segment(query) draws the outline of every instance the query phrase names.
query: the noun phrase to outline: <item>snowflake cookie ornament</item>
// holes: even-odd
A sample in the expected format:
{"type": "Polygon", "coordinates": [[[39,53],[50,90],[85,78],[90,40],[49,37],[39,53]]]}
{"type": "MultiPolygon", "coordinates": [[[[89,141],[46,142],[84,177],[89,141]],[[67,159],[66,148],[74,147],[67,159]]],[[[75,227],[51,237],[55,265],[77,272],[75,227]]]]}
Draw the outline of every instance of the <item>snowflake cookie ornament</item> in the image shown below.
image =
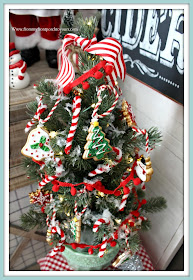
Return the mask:
{"type": "Polygon", "coordinates": [[[26,62],[22,60],[19,50],[16,50],[15,45],[12,41],[9,45],[9,84],[10,88],[17,89],[22,89],[28,86],[30,82],[30,78],[27,72],[26,73],[27,66],[26,62]]]}
{"type": "Polygon", "coordinates": [[[54,156],[54,152],[51,147],[50,144],[49,133],[45,129],[41,127],[37,127],[30,132],[28,136],[27,141],[24,147],[22,148],[21,153],[25,156],[29,157],[37,161],[40,161],[46,158],[54,156]]]}

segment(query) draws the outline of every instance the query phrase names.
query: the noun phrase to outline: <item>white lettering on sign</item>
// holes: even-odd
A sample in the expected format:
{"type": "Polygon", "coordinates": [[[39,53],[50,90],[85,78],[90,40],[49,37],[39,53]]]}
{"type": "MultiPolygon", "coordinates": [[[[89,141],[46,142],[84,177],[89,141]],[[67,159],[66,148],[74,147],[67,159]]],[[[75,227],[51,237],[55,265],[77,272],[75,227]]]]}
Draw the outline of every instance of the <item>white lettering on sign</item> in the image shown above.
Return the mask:
{"type": "Polygon", "coordinates": [[[129,49],[132,50],[136,48],[138,46],[143,28],[144,14],[144,10],[138,10],[137,17],[137,21],[136,23],[134,35],[131,37],[131,35],[133,24],[134,10],[127,10],[127,17],[126,22],[125,33],[122,37],[122,44],[124,47],[129,49]]]}
{"type": "Polygon", "coordinates": [[[110,9],[110,17],[114,16],[116,22],[112,23],[110,19],[108,23],[106,22],[107,10],[102,10],[101,27],[104,37],[108,37],[111,36],[121,42],[124,47],[130,50],[133,50],[139,46],[139,53],[153,60],[158,61],[171,69],[175,63],[177,69],[180,74],[184,74],[184,52],[183,47],[184,35],[182,31],[184,16],[183,10],[175,10],[160,9],[160,16],[157,10],[153,9],[149,9],[147,12],[147,18],[145,22],[145,9],[132,10],[127,10],[126,23],[123,22],[122,15],[124,10],[114,10],[110,9]],[[164,34],[159,34],[158,30],[158,26],[165,23],[167,18],[171,19],[167,30],[163,30],[167,34],[166,39],[163,43],[160,36],[164,34]],[[124,34],[121,36],[121,25],[125,26],[124,34]]]}
{"type": "Polygon", "coordinates": [[[174,64],[174,49],[178,49],[178,53],[176,61],[176,66],[179,73],[182,74],[184,73],[184,58],[183,41],[184,35],[181,33],[179,31],[180,24],[184,21],[184,17],[183,10],[172,10],[172,12],[171,21],[167,38],[166,45],[164,50],[160,52],[160,63],[164,64],[164,65],[169,67],[172,68],[174,64]]]}
{"type": "Polygon", "coordinates": [[[153,60],[154,60],[158,61],[159,57],[160,50],[161,44],[161,40],[158,33],[157,29],[158,29],[159,18],[156,10],[148,10],[148,12],[146,26],[143,42],[140,42],[140,50],[139,50],[141,54],[150,58],[153,60]]]}

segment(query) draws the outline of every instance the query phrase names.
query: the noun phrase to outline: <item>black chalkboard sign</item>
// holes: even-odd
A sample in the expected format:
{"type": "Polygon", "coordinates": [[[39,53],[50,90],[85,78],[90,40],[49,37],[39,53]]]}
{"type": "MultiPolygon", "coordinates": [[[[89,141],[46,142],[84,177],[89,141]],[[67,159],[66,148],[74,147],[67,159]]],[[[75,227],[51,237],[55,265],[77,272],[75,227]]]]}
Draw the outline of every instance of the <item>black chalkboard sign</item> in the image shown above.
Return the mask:
{"type": "Polygon", "coordinates": [[[183,104],[184,100],[184,32],[184,11],[177,9],[147,9],[149,10],[143,9],[119,10],[110,9],[108,10],[102,10],[101,25],[101,29],[103,38],[112,37],[116,39],[122,44],[123,48],[124,58],[128,74],[136,78],[171,98],[183,104]]]}

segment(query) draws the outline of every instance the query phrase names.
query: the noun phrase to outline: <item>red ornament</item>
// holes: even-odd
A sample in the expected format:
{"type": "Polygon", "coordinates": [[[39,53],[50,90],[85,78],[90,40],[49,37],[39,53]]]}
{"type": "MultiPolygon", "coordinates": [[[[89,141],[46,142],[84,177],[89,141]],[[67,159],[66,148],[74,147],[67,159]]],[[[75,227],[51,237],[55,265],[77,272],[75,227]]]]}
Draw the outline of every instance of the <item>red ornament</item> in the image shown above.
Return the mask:
{"type": "Polygon", "coordinates": [[[41,212],[44,213],[45,213],[45,206],[41,207],[41,212]]]}
{"type": "Polygon", "coordinates": [[[88,251],[89,255],[92,255],[94,252],[92,248],[89,248],[88,251]]]}
{"type": "Polygon", "coordinates": [[[115,247],[117,243],[115,242],[117,241],[113,241],[110,243],[111,247],[115,247]]]}

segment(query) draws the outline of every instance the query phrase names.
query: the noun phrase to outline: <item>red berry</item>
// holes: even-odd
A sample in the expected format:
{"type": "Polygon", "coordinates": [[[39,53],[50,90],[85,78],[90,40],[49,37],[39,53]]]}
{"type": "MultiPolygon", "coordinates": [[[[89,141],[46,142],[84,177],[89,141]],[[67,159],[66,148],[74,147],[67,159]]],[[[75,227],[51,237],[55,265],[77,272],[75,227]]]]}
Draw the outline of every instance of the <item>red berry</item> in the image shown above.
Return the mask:
{"type": "Polygon", "coordinates": [[[113,241],[110,243],[111,247],[115,247],[117,243],[115,242],[117,241],[113,241]]]}
{"type": "Polygon", "coordinates": [[[78,246],[74,243],[72,243],[71,247],[74,249],[78,248],[76,247],[78,246]]]}
{"type": "Polygon", "coordinates": [[[89,255],[92,255],[94,252],[92,248],[89,248],[88,251],[89,255]]]}
{"type": "Polygon", "coordinates": [[[44,145],[41,143],[39,143],[39,146],[42,147],[44,145]]]}
{"type": "Polygon", "coordinates": [[[77,192],[75,188],[73,187],[71,187],[71,194],[72,196],[76,195],[76,191],[77,192]]]}
{"type": "Polygon", "coordinates": [[[82,85],[84,90],[87,90],[90,86],[88,82],[83,82],[82,85]]]}
{"type": "Polygon", "coordinates": [[[54,192],[58,192],[60,187],[59,185],[53,185],[52,190],[54,192]]]}
{"type": "Polygon", "coordinates": [[[45,206],[41,207],[41,212],[44,213],[45,211],[45,206]]]}
{"type": "Polygon", "coordinates": [[[99,71],[98,71],[94,74],[94,78],[99,79],[101,79],[103,77],[103,73],[99,71]]]}
{"type": "Polygon", "coordinates": [[[60,252],[62,252],[66,249],[64,248],[66,247],[62,246],[61,245],[60,252]]]}

